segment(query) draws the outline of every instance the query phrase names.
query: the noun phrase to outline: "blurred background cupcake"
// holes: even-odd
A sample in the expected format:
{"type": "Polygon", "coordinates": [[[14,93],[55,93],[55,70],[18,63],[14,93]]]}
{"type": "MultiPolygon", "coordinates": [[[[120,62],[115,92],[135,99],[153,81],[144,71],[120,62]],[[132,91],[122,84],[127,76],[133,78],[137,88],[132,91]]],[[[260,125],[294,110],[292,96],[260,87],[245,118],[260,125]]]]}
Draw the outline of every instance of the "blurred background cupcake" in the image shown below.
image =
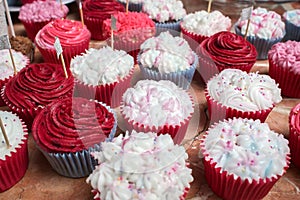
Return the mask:
{"type": "Polygon", "coordinates": [[[63,55],[66,67],[69,68],[71,59],[75,56],[85,52],[89,48],[89,44],[91,36],[91,34],[87,27],[82,25],[81,21],[77,21],[66,19],[57,19],[44,26],[38,33],[35,39],[35,43],[46,63],[47,62],[61,64],[61,60],[57,56],[56,51],[54,47],[55,38],[58,37],[63,50],[62,55],[63,55]]]}
{"type": "MultiPolygon", "coordinates": [[[[134,12],[138,12],[142,11],[142,7],[144,2],[144,0],[129,0],[128,9],[130,11],[134,12]]],[[[123,4],[124,8],[126,7],[127,0],[118,0],[119,2],[123,4]]]]}
{"type": "Polygon", "coordinates": [[[289,116],[289,129],[290,133],[289,138],[289,145],[291,152],[291,160],[294,165],[300,169],[300,103],[293,107],[292,109],[289,116]]]}
{"type": "Polygon", "coordinates": [[[29,158],[28,157],[28,149],[27,145],[28,139],[28,131],[23,121],[16,115],[9,112],[4,111],[0,111],[0,117],[3,123],[6,134],[8,139],[9,145],[8,147],[6,143],[1,129],[0,130],[0,170],[0,193],[5,191],[12,187],[23,178],[28,167],[29,158]]]}
{"type": "Polygon", "coordinates": [[[85,0],[82,5],[84,21],[88,29],[90,30],[91,34],[91,38],[97,40],[104,40],[103,31],[102,29],[104,20],[110,18],[112,14],[114,14],[118,12],[118,11],[122,12],[126,11],[125,10],[124,6],[120,3],[115,1],[109,0],[85,0]]]}
{"type": "Polygon", "coordinates": [[[34,60],[35,50],[35,46],[31,40],[27,37],[21,36],[16,36],[14,37],[10,37],[10,40],[11,48],[18,52],[20,52],[24,55],[28,57],[30,60],[30,62],[33,62],[34,60]]]}
{"type": "MultiPolygon", "coordinates": [[[[251,17],[246,39],[255,46],[258,53],[257,58],[260,60],[267,59],[268,53],[272,46],[282,40],[286,33],[285,30],[285,24],[281,19],[280,15],[273,11],[269,11],[265,8],[258,7],[252,11],[251,17]]],[[[235,25],[235,32],[239,35],[244,36],[246,31],[247,25],[248,20],[241,20],[241,17],[235,25]]]]}
{"type": "Polygon", "coordinates": [[[120,104],[122,96],[126,89],[130,87],[131,80],[134,72],[134,61],[132,57],[123,50],[114,50],[110,47],[107,46],[100,49],[89,49],[86,53],[79,56],[74,57],[71,61],[71,66],[70,68],[72,73],[75,78],[76,86],[75,93],[80,96],[90,99],[95,99],[113,107],[118,107],[120,104]]]}
{"type": "Polygon", "coordinates": [[[90,153],[94,151],[101,151],[101,143],[107,140],[111,141],[116,131],[117,121],[114,111],[104,104],[96,101],[91,101],[85,98],[69,97],[70,98],[61,99],[54,102],[45,107],[41,113],[36,117],[33,124],[32,133],[35,141],[38,147],[51,165],[54,170],[61,175],[68,177],[77,178],[86,176],[90,174],[94,168],[95,163],[91,157],[90,153]]]}
{"type": "Polygon", "coordinates": [[[281,90],[282,95],[289,97],[296,98],[300,98],[300,42],[292,41],[286,41],[285,43],[281,42],[273,45],[271,49],[268,54],[269,68],[269,75],[278,83],[281,90]]]}
{"type": "MultiPolygon", "coordinates": [[[[3,86],[15,75],[14,73],[14,69],[10,55],[9,50],[7,49],[3,49],[1,50],[0,51],[0,91],[1,91],[3,86]]],[[[21,53],[16,51],[12,50],[12,54],[14,59],[15,66],[17,71],[18,72],[29,64],[29,58],[21,53]]],[[[6,105],[1,96],[0,98],[0,107],[4,106],[6,105]]]]}
{"type": "Polygon", "coordinates": [[[226,69],[219,73],[221,74],[216,75],[208,81],[205,93],[208,104],[208,109],[210,117],[211,123],[217,122],[220,120],[236,117],[258,119],[262,122],[264,122],[268,115],[274,107],[276,103],[279,103],[282,99],[280,90],[274,80],[267,75],[261,75],[257,73],[249,73],[236,69],[226,69]]]}
{"type": "Polygon", "coordinates": [[[99,200],[110,199],[115,196],[122,200],[141,199],[164,199],[181,200],[185,199],[186,194],[190,187],[190,182],[194,181],[191,173],[192,171],[187,166],[186,160],[188,156],[183,146],[175,145],[169,135],[160,135],[150,132],[133,132],[127,132],[125,136],[121,135],[116,138],[111,142],[102,143],[102,152],[94,152],[93,157],[98,160],[98,165],[86,180],[88,184],[92,185],[92,190],[95,195],[94,198],[99,200]]]}
{"type": "Polygon", "coordinates": [[[139,132],[154,132],[162,134],[170,134],[175,144],[180,144],[185,136],[190,120],[194,112],[194,103],[192,98],[188,92],[180,88],[170,81],[166,80],[154,81],[156,80],[140,80],[131,88],[127,89],[123,96],[120,108],[120,111],[125,123],[126,130],[135,130],[139,132]]]}
{"type": "Polygon", "coordinates": [[[187,40],[192,48],[192,49],[196,49],[197,46],[205,39],[216,33],[223,31],[229,31],[231,28],[231,19],[228,17],[223,15],[220,11],[216,10],[211,12],[208,12],[203,10],[201,11],[197,11],[193,13],[189,13],[189,14],[185,16],[180,24],[183,37],[187,40]]]}
{"type": "Polygon", "coordinates": [[[156,35],[158,35],[162,32],[169,30],[170,33],[175,36],[180,36],[180,23],[183,17],[186,16],[186,10],[184,9],[182,1],[178,0],[145,0],[143,6],[143,12],[144,12],[149,15],[151,19],[155,22],[156,30],[156,35]]]}
{"type": "Polygon", "coordinates": [[[239,69],[246,72],[249,72],[256,61],[257,52],[254,46],[249,42],[242,37],[238,35],[228,31],[223,31],[215,34],[206,39],[200,44],[196,50],[197,54],[199,58],[199,72],[201,76],[205,83],[216,74],[220,72],[225,69],[239,69]]]}
{"type": "Polygon", "coordinates": [[[294,9],[296,10],[292,10],[286,11],[283,15],[283,19],[285,23],[286,35],[285,34],[284,40],[291,40],[300,41],[300,9],[294,9]]]}
{"type": "Polygon", "coordinates": [[[43,27],[51,21],[58,19],[65,18],[67,15],[69,11],[68,7],[66,5],[62,5],[58,2],[53,0],[48,0],[44,1],[34,1],[31,3],[27,3],[20,8],[19,16],[19,20],[21,21],[25,28],[28,37],[33,41],[34,41],[35,37],[39,30],[43,28],[43,27]]]}
{"type": "Polygon", "coordinates": [[[266,196],[273,186],[287,170],[290,162],[288,142],[281,134],[276,133],[269,128],[268,124],[262,123],[258,120],[235,118],[222,121],[211,126],[202,139],[200,145],[200,151],[203,155],[203,160],[206,180],[213,192],[223,199],[237,200],[244,199],[253,200],[262,199],[266,196]]]}
{"type": "Polygon", "coordinates": [[[198,56],[192,50],[187,42],[182,38],[177,36],[173,36],[168,32],[162,32],[159,36],[150,38],[148,39],[141,45],[140,50],[138,57],[138,63],[142,74],[144,79],[165,80],[169,80],[173,82],[178,86],[184,89],[188,89],[192,80],[196,68],[198,64],[198,56]]]}

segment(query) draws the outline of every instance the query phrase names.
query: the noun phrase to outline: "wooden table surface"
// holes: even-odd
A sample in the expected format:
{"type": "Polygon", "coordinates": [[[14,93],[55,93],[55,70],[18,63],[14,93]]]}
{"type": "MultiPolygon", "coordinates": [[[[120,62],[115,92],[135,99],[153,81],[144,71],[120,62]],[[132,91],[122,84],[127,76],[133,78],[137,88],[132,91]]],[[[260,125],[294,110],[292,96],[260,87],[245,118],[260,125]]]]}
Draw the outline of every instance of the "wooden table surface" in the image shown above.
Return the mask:
{"type": "MultiPolygon", "coordinates": [[[[51,167],[40,151],[36,147],[30,134],[29,141],[29,167],[23,179],[10,189],[0,194],[0,200],[15,200],[19,199],[28,200],[34,200],[38,199],[49,200],[59,199],[66,200],[70,199],[77,200],[89,200],[93,199],[90,186],[85,182],[85,178],[74,179],[61,176],[56,173],[51,167]]],[[[193,175],[194,180],[191,184],[191,188],[186,199],[201,200],[207,199],[214,200],[219,199],[210,189],[206,182],[202,163],[198,156],[199,149],[198,146],[201,133],[209,124],[206,114],[207,103],[204,96],[204,85],[200,80],[200,75],[196,71],[190,91],[193,95],[195,102],[195,112],[183,143],[189,155],[189,160],[193,175]]],[[[275,185],[264,200],[281,200],[300,199],[300,170],[291,165],[287,172],[275,185]]],[[[289,134],[288,125],[288,116],[290,109],[298,103],[300,103],[300,99],[284,98],[282,102],[277,105],[270,114],[266,121],[272,129],[288,138],[289,134]]],[[[290,3],[278,4],[262,3],[256,5],[267,7],[274,10],[279,13],[283,13],[286,10],[294,8],[300,8],[299,3],[290,3]]],[[[206,9],[207,5],[207,1],[201,0],[183,0],[185,7],[189,13],[197,10],[206,9]]],[[[265,59],[264,61],[257,61],[251,71],[257,71],[268,74],[268,64],[265,59]]],[[[13,18],[15,25],[15,30],[17,35],[26,35],[23,25],[17,19],[18,13],[13,13],[13,18]]],[[[67,18],[74,19],[78,19],[77,8],[75,3],[68,4],[71,11],[67,18]]],[[[217,9],[221,9],[225,12],[229,12],[230,8],[220,6],[213,4],[212,10],[217,9]]],[[[36,50],[34,62],[43,62],[42,57],[36,48],[36,50]]],[[[98,47],[104,44],[103,42],[91,41],[90,47],[98,47]]],[[[135,81],[139,79],[139,71],[136,67],[135,77],[135,81]]],[[[231,13],[232,19],[236,19],[237,13],[231,13]]],[[[119,125],[122,129],[122,119],[119,118],[120,123],[119,125]]],[[[6,109],[5,107],[0,109],[6,109]]]]}

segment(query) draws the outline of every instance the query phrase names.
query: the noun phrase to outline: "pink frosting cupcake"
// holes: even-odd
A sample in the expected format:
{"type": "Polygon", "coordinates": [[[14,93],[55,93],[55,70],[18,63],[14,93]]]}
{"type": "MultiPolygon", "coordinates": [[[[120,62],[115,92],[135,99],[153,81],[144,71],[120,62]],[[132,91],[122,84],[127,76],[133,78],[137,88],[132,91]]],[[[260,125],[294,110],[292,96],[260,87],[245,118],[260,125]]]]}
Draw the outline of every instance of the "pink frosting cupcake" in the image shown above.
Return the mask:
{"type": "Polygon", "coordinates": [[[19,18],[22,23],[24,26],[28,36],[33,42],[35,38],[35,37],[39,30],[43,28],[44,26],[55,19],[64,18],[66,17],[69,11],[68,7],[66,5],[62,5],[58,2],[53,0],[48,0],[46,1],[33,1],[29,3],[29,2],[24,5],[20,8],[19,18]]]}
{"type": "Polygon", "coordinates": [[[282,95],[295,98],[300,98],[300,42],[292,41],[288,41],[284,43],[278,43],[272,46],[272,47],[268,54],[269,66],[269,74],[279,85],[282,91],[282,95]]]}
{"type": "Polygon", "coordinates": [[[289,126],[290,130],[289,141],[289,146],[291,150],[291,160],[294,164],[296,167],[300,168],[300,103],[297,105],[291,110],[289,118],[289,126]]]}
{"type": "Polygon", "coordinates": [[[66,66],[69,67],[71,59],[75,56],[85,52],[86,49],[88,49],[91,36],[90,31],[85,27],[87,26],[82,26],[82,22],[66,19],[57,19],[44,26],[38,33],[35,39],[35,43],[42,55],[45,61],[52,63],[61,64],[61,61],[57,57],[56,51],[54,47],[55,37],[59,38],[63,50],[63,54],[66,66]]]}

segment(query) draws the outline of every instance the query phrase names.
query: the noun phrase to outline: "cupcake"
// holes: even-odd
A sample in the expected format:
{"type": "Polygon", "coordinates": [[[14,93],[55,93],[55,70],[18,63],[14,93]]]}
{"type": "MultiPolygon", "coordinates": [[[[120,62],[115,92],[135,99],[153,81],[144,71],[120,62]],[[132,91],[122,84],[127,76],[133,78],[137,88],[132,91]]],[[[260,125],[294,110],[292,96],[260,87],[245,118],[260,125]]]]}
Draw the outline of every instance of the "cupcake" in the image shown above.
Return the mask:
{"type": "Polygon", "coordinates": [[[286,11],[283,15],[283,19],[285,23],[285,26],[286,34],[284,39],[287,40],[291,40],[300,41],[300,9],[294,9],[296,10],[292,10],[286,11]]]}
{"type": "Polygon", "coordinates": [[[246,72],[236,69],[225,69],[208,81],[205,93],[208,104],[208,109],[211,122],[217,122],[220,120],[236,117],[258,119],[262,122],[264,122],[268,115],[274,107],[276,103],[279,103],[282,99],[280,90],[274,80],[267,75],[261,75],[257,73],[251,73],[247,74],[246,72]]]}
{"type": "Polygon", "coordinates": [[[199,11],[192,13],[191,13],[185,16],[180,24],[181,30],[184,38],[189,42],[190,46],[194,49],[205,39],[216,33],[223,31],[229,31],[231,28],[231,20],[230,18],[225,16],[219,11],[213,11],[208,13],[207,11],[201,10],[203,11],[199,11]]]}
{"type": "Polygon", "coordinates": [[[278,83],[283,95],[289,97],[296,98],[300,98],[300,42],[292,41],[288,41],[284,43],[278,43],[272,46],[272,47],[268,54],[269,66],[269,75],[278,83]]]}
{"type": "Polygon", "coordinates": [[[111,17],[111,15],[117,13],[118,11],[122,12],[126,12],[124,6],[120,3],[115,1],[109,0],[87,0],[85,1],[84,1],[82,6],[83,12],[84,21],[88,29],[90,30],[91,34],[91,38],[97,40],[104,40],[102,26],[103,28],[103,21],[111,17]]]}
{"type": "MultiPolygon", "coordinates": [[[[261,60],[266,58],[267,60],[268,52],[273,45],[281,41],[285,35],[285,24],[281,19],[280,15],[273,11],[268,11],[267,9],[258,7],[252,11],[250,22],[247,34],[247,40],[255,46],[258,53],[257,58],[261,60]]],[[[247,20],[241,20],[241,17],[235,25],[235,32],[239,35],[244,36],[246,31],[247,25],[247,20]]]]}
{"type": "Polygon", "coordinates": [[[184,137],[194,110],[193,100],[189,93],[175,85],[173,82],[165,80],[156,81],[152,80],[141,80],[133,87],[128,89],[123,95],[120,110],[121,114],[124,119],[126,128],[128,130],[135,130],[139,132],[155,132],[161,134],[170,134],[175,144],[180,144],[184,137]]]}
{"type": "Polygon", "coordinates": [[[5,191],[12,187],[19,181],[22,179],[28,167],[28,150],[27,146],[28,134],[26,126],[16,115],[9,112],[4,111],[0,111],[0,116],[3,123],[10,146],[7,149],[7,145],[5,142],[3,134],[1,128],[0,131],[0,165],[0,193],[5,191]]]}
{"type": "Polygon", "coordinates": [[[249,72],[256,61],[257,52],[254,46],[249,42],[240,36],[230,32],[225,31],[217,33],[206,39],[200,44],[196,51],[199,57],[199,70],[200,74],[205,82],[206,82],[216,74],[220,72],[225,69],[231,68],[238,69],[249,72]]]}
{"type": "MultiPolygon", "coordinates": [[[[14,76],[14,70],[12,62],[9,51],[8,49],[2,49],[4,50],[0,50],[0,91],[4,85],[14,76]]],[[[15,65],[17,72],[21,70],[21,69],[25,67],[29,64],[29,60],[27,56],[25,56],[21,53],[14,50],[12,50],[12,53],[14,60],[15,65]]],[[[3,100],[1,96],[0,98],[0,107],[5,106],[5,102],[3,100]]]]}
{"type": "Polygon", "coordinates": [[[89,49],[86,53],[76,57],[71,60],[71,66],[70,68],[75,79],[76,85],[76,91],[77,95],[90,99],[95,99],[117,108],[120,104],[122,96],[126,89],[130,87],[130,82],[134,72],[134,62],[132,57],[123,50],[114,50],[109,47],[104,47],[100,49],[89,49]]]}
{"type": "Polygon", "coordinates": [[[31,125],[35,116],[48,104],[57,99],[62,98],[73,95],[73,91],[74,79],[69,72],[69,78],[65,77],[64,71],[61,65],[46,63],[41,63],[39,64],[31,64],[27,67],[22,69],[17,75],[13,77],[7,82],[3,88],[1,95],[3,99],[6,104],[13,112],[18,114],[25,122],[29,130],[31,129],[31,125]]]}
{"type": "Polygon", "coordinates": [[[178,0],[145,0],[143,6],[143,12],[144,12],[149,15],[151,19],[155,22],[156,30],[156,34],[158,35],[162,32],[169,30],[173,36],[180,36],[180,23],[183,17],[186,16],[186,11],[183,7],[183,5],[182,1],[178,0]]]}
{"type": "MultiPolygon", "coordinates": [[[[141,44],[147,39],[155,35],[155,25],[153,21],[144,13],[130,12],[126,13],[122,12],[118,12],[118,13],[113,15],[116,19],[116,26],[117,30],[114,30],[114,47],[119,50],[123,50],[127,52],[134,57],[134,61],[136,62],[138,52],[141,44]]],[[[111,19],[106,19],[103,23],[103,34],[105,38],[109,39],[108,41],[109,45],[111,42],[109,37],[111,36],[111,19]]]]}
{"type": "Polygon", "coordinates": [[[90,31],[79,21],[75,21],[67,19],[58,19],[49,23],[40,30],[37,35],[35,39],[35,43],[42,55],[46,63],[47,62],[61,64],[61,61],[57,57],[56,51],[54,47],[55,37],[59,38],[63,50],[63,54],[65,62],[66,67],[69,67],[71,59],[75,56],[85,52],[86,49],[88,49],[91,36],[90,31]]]}
{"type": "Polygon", "coordinates": [[[20,52],[24,55],[28,57],[30,60],[30,62],[33,62],[34,59],[35,47],[33,43],[28,37],[20,36],[16,36],[14,37],[10,37],[10,40],[11,48],[18,52],[20,52]]]}
{"type": "Polygon", "coordinates": [[[24,26],[28,37],[33,41],[34,41],[36,35],[40,29],[41,29],[47,24],[51,21],[55,20],[56,19],[65,18],[67,15],[69,11],[68,7],[65,5],[61,5],[59,2],[51,0],[46,0],[48,1],[35,1],[29,2],[25,4],[20,8],[19,17],[18,17],[24,26]]]}
{"type": "Polygon", "coordinates": [[[188,44],[183,38],[176,36],[177,37],[172,36],[169,32],[162,32],[159,36],[150,38],[148,39],[141,45],[140,50],[138,57],[138,63],[140,67],[142,74],[145,79],[164,80],[169,80],[173,82],[180,87],[184,89],[188,89],[193,77],[196,68],[198,64],[198,58],[196,54],[192,51],[188,44]]]}
{"type": "Polygon", "coordinates": [[[212,188],[213,192],[223,199],[228,200],[237,200],[244,199],[253,200],[262,199],[266,196],[273,186],[286,171],[289,164],[289,155],[290,151],[288,146],[288,142],[283,136],[272,131],[266,123],[262,123],[258,120],[236,118],[215,123],[207,132],[201,141],[200,146],[201,151],[204,157],[203,159],[205,175],[208,185],[212,188]]]}
{"type": "Polygon", "coordinates": [[[300,168],[300,103],[294,107],[291,111],[289,117],[289,127],[290,131],[289,140],[289,145],[291,152],[291,160],[296,167],[300,168]]]}
{"type": "Polygon", "coordinates": [[[174,145],[173,141],[169,135],[160,135],[150,132],[145,133],[132,131],[131,135],[127,132],[125,136],[120,135],[111,142],[102,143],[102,152],[93,152],[93,157],[98,160],[98,166],[86,180],[92,187],[95,195],[94,199],[102,200],[107,199],[120,199],[124,200],[141,199],[147,199],[156,200],[160,199],[171,200],[184,200],[186,195],[190,187],[190,182],[194,180],[191,174],[192,170],[188,168],[186,160],[188,156],[183,147],[178,145],[174,145]]]}
{"type": "Polygon", "coordinates": [[[114,111],[104,104],[96,101],[93,101],[78,97],[67,97],[69,98],[59,99],[46,106],[36,117],[33,123],[32,132],[34,139],[38,147],[49,162],[54,170],[59,174],[68,177],[77,178],[86,176],[90,174],[94,168],[94,161],[90,155],[91,152],[101,150],[101,143],[107,140],[111,141],[116,131],[117,121],[114,111]]]}
{"type": "MultiPolygon", "coordinates": [[[[141,11],[143,6],[144,0],[129,0],[128,9],[130,11],[135,12],[139,12],[141,11]]],[[[125,9],[126,7],[127,0],[118,0],[124,7],[125,9]]]]}

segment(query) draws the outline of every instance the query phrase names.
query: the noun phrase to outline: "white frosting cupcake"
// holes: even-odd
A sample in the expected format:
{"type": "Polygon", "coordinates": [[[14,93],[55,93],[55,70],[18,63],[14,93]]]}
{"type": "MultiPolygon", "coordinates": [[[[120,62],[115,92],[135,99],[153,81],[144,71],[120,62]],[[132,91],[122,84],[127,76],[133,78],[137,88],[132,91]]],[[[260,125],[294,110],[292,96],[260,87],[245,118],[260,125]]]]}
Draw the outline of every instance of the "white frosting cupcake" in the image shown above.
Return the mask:
{"type": "Polygon", "coordinates": [[[130,71],[134,66],[133,57],[128,54],[122,50],[114,50],[110,47],[107,46],[100,49],[96,49],[90,48],[92,49],[87,50],[86,54],[81,55],[74,57],[71,61],[70,69],[75,77],[79,80],[86,84],[92,85],[94,86],[111,83],[115,82],[123,78],[128,75],[130,71]]]}
{"type": "Polygon", "coordinates": [[[128,131],[125,136],[120,135],[111,142],[102,143],[102,151],[93,153],[94,158],[97,159],[99,164],[90,176],[88,177],[87,182],[91,184],[92,188],[97,192],[95,198],[117,200],[151,199],[152,200],[177,200],[182,199],[186,190],[190,187],[190,182],[194,180],[191,174],[191,169],[187,168],[185,160],[189,157],[182,146],[175,145],[169,135],[160,135],[150,132],[146,133],[133,131],[129,136],[128,131]]]}
{"type": "Polygon", "coordinates": [[[261,75],[257,73],[251,73],[247,74],[246,72],[236,69],[225,69],[217,75],[208,81],[207,86],[208,93],[213,100],[225,106],[239,110],[244,111],[253,111],[264,110],[272,107],[275,103],[279,103],[282,99],[281,95],[281,91],[275,81],[267,75],[261,75]]]}
{"type": "Polygon", "coordinates": [[[185,16],[183,19],[181,26],[188,31],[199,35],[210,36],[216,33],[223,31],[227,31],[231,26],[231,20],[229,17],[225,17],[220,11],[213,11],[209,13],[207,11],[201,10],[203,11],[198,11],[194,13],[191,13],[185,16]]]}
{"type": "Polygon", "coordinates": [[[178,0],[145,0],[143,6],[143,11],[149,15],[151,19],[161,23],[172,21],[177,21],[181,19],[186,15],[186,11],[183,7],[183,5],[182,1],[178,0]]]}
{"type": "Polygon", "coordinates": [[[152,69],[161,73],[169,73],[174,72],[183,71],[191,67],[195,60],[195,55],[187,42],[183,38],[179,37],[174,37],[168,32],[162,32],[159,36],[150,38],[145,41],[141,46],[140,51],[140,57],[139,62],[145,67],[152,69]]]}
{"type": "Polygon", "coordinates": [[[181,89],[172,82],[164,80],[159,81],[149,80],[141,80],[132,88],[127,89],[123,96],[122,101],[123,99],[122,113],[125,117],[135,122],[143,124],[150,127],[154,126],[157,127],[165,125],[179,125],[193,113],[193,103],[191,98],[187,92],[181,89]]]}
{"type": "Polygon", "coordinates": [[[240,178],[243,180],[247,179],[250,183],[254,180],[273,178],[277,179],[277,177],[283,175],[285,168],[289,165],[288,158],[289,152],[288,141],[283,136],[272,131],[266,123],[262,123],[258,120],[236,118],[223,121],[216,124],[210,128],[201,143],[201,149],[206,160],[212,159],[211,163],[216,163],[215,168],[221,168],[220,174],[225,171],[230,175],[233,174],[235,179],[240,178]]]}

